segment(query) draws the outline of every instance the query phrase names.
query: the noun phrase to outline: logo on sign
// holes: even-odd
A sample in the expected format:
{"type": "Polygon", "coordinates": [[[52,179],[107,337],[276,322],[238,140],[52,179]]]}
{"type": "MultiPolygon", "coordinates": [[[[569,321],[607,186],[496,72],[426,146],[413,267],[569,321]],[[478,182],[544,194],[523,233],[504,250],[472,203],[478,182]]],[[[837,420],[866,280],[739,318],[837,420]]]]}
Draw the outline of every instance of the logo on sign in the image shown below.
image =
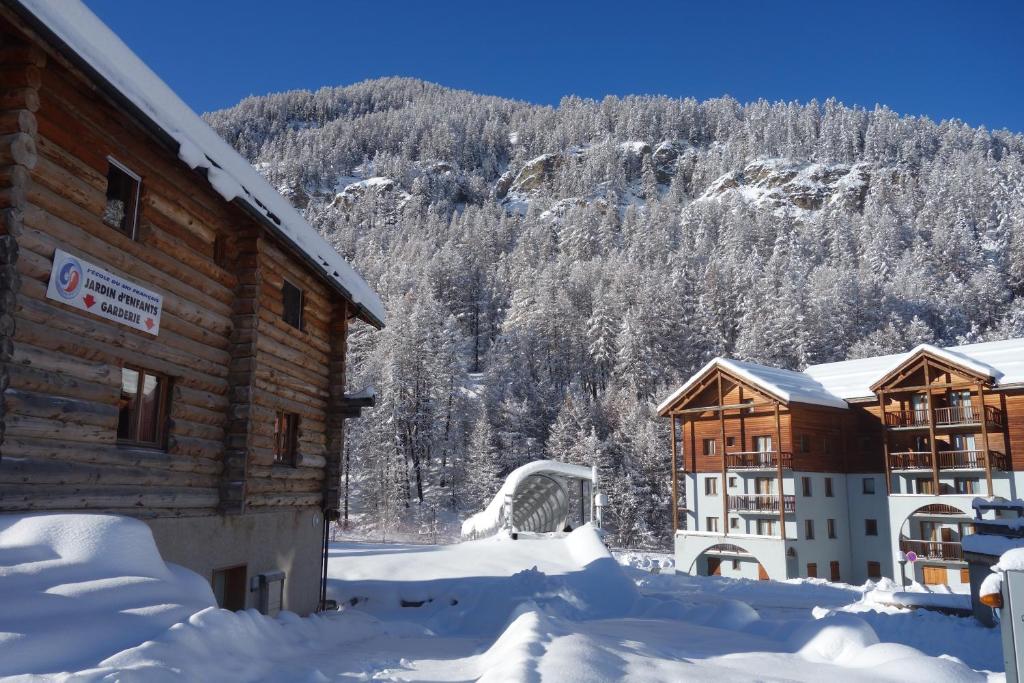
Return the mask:
{"type": "Polygon", "coordinates": [[[57,292],[65,299],[74,299],[78,294],[84,281],[83,273],[80,263],[72,257],[66,256],[65,261],[59,265],[57,275],[57,292]]]}

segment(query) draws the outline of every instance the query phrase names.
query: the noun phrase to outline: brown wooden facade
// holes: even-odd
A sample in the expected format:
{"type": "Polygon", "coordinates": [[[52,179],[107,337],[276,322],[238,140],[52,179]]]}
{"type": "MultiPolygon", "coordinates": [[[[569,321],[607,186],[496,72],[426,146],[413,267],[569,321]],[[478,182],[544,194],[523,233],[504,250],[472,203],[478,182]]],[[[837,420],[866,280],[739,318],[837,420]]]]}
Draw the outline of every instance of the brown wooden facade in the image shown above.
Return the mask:
{"type": "Polygon", "coordinates": [[[219,517],[285,510],[321,510],[328,516],[338,509],[344,418],[359,414],[345,395],[346,334],[357,309],[297,250],[236,202],[226,202],[203,176],[179,161],[176,148],[42,33],[11,6],[0,6],[0,391],[0,511],[102,510],[146,519],[219,517]],[[164,296],[159,335],[153,336],[46,298],[56,249],[73,254],[164,296]],[[158,418],[161,441],[144,447],[119,437],[125,368],[139,368],[166,382],[167,392],[158,418]],[[112,162],[140,177],[135,234],[124,234],[104,221],[112,162]],[[284,414],[297,429],[288,463],[276,456],[275,427],[284,414]],[[301,291],[301,329],[285,321],[283,292],[286,281],[301,291]]]}

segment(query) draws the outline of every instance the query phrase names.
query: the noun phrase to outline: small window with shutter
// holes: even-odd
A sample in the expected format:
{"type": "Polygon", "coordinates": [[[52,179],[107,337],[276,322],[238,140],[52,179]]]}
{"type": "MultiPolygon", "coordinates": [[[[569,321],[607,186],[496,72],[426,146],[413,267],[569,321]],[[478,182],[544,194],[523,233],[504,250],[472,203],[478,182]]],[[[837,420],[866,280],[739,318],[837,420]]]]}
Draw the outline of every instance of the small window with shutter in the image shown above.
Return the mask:
{"type": "Polygon", "coordinates": [[[282,307],[283,305],[282,317],[284,321],[293,327],[299,330],[303,330],[303,312],[304,298],[302,290],[286,280],[285,280],[282,287],[282,307]]]}

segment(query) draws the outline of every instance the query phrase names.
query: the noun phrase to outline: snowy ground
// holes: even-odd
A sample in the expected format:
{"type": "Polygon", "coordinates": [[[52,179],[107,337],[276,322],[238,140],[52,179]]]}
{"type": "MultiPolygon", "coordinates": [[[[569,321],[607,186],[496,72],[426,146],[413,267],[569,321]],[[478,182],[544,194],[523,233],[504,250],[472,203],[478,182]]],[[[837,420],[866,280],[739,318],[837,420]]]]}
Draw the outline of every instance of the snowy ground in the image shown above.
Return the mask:
{"type": "Polygon", "coordinates": [[[75,535],[66,537],[57,516],[0,517],[0,594],[6,607],[14,597],[17,611],[0,610],[0,674],[33,673],[41,680],[80,681],[465,681],[678,681],[682,680],[857,681],[901,680],[962,681],[1002,679],[979,671],[1000,668],[998,634],[964,619],[923,612],[871,610],[859,588],[823,583],[755,582],[649,573],[651,567],[669,563],[655,554],[627,553],[614,560],[588,526],[555,538],[496,538],[446,546],[334,543],[331,549],[329,594],[342,604],[342,611],[303,619],[287,614],[273,620],[253,612],[231,613],[208,606],[210,590],[160,561],[139,522],[96,515],[90,520],[75,515],[75,535]],[[32,613],[52,595],[63,596],[58,612],[32,613]],[[108,623],[109,634],[93,634],[92,623],[108,623]],[[92,554],[73,553],[73,548],[85,544],[92,554]],[[121,537],[131,542],[117,552],[121,537]]]}

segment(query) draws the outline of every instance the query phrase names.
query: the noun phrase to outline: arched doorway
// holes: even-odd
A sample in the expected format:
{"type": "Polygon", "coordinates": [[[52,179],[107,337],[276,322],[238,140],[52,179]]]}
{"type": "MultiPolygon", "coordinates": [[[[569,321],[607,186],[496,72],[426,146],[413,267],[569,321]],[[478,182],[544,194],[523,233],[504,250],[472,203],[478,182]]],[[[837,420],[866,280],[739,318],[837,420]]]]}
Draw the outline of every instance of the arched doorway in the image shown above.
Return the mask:
{"type": "Polygon", "coordinates": [[[925,586],[948,586],[956,592],[969,592],[969,579],[963,555],[962,538],[974,532],[973,518],[964,510],[948,504],[930,504],[921,506],[910,513],[901,525],[898,538],[899,550],[915,562],[908,562],[905,572],[907,579],[925,586]]]}
{"type": "Polygon", "coordinates": [[[705,576],[721,576],[729,578],[742,578],[758,580],[768,580],[769,576],[765,567],[754,555],[741,546],[725,543],[710,546],[697,557],[697,574],[705,576]]]}

